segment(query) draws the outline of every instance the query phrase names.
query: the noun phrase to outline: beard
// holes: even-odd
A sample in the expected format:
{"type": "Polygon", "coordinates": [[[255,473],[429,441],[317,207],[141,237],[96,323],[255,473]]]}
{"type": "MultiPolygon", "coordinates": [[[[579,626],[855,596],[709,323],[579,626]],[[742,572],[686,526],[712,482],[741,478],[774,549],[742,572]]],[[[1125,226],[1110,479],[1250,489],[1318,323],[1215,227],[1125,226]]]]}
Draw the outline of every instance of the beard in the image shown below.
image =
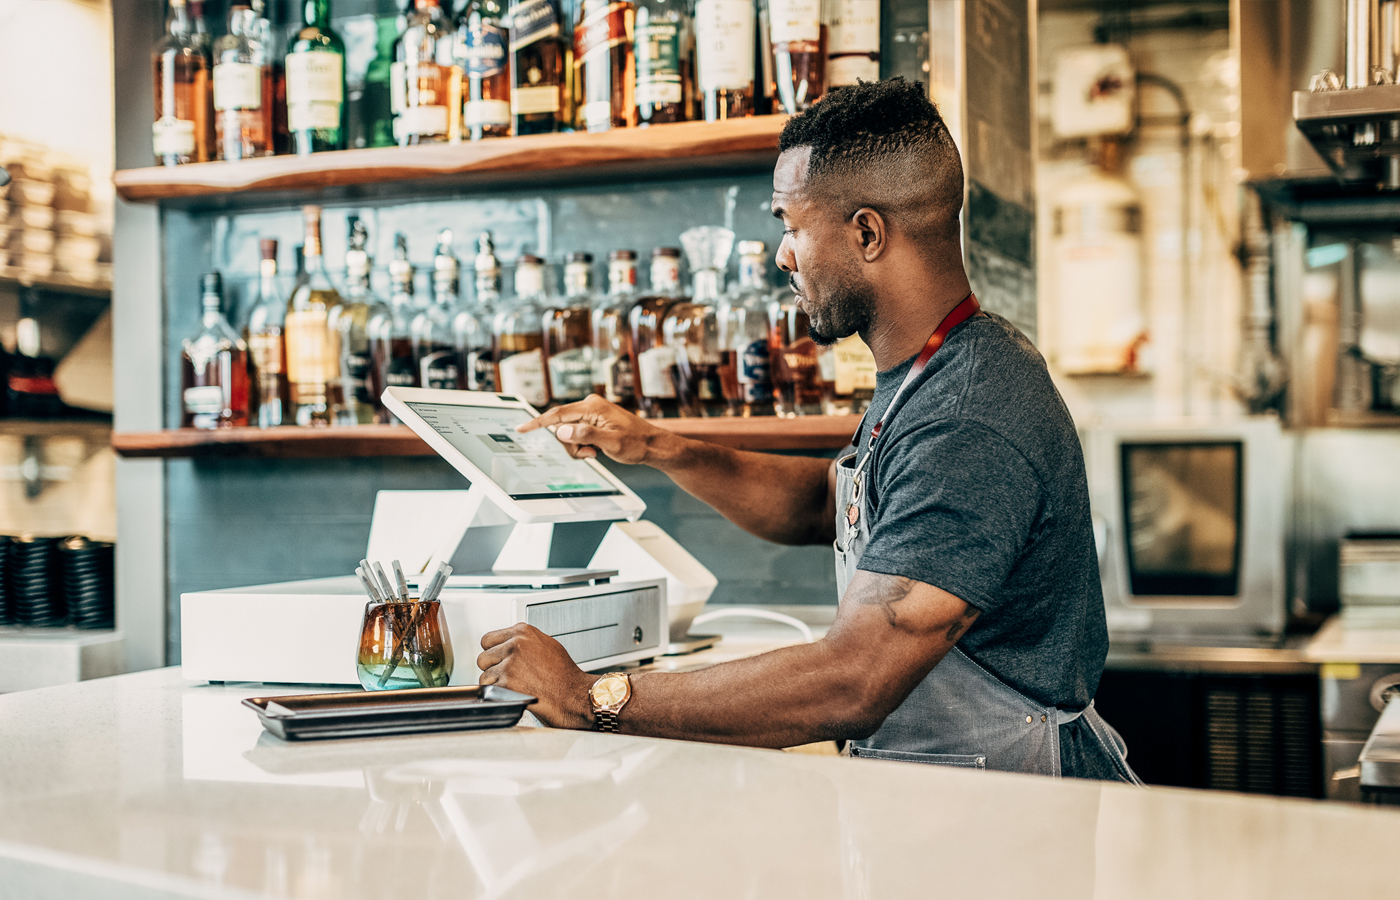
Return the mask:
{"type": "MultiPolygon", "coordinates": [[[[843,278],[835,283],[827,297],[819,303],[813,303],[813,298],[807,294],[801,294],[809,319],[808,336],[818,345],[827,347],[852,334],[868,332],[872,320],[873,292],[865,281],[854,278],[843,278]]],[[[795,280],[790,276],[790,283],[796,292],[795,280]]]]}

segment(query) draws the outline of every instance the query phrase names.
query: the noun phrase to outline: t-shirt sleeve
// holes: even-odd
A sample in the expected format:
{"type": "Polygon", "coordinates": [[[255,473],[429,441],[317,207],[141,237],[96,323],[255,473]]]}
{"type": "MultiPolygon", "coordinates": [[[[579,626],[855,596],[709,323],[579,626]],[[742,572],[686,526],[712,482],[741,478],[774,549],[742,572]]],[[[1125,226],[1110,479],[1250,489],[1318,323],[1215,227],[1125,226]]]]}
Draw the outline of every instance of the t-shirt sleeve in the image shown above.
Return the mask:
{"type": "Polygon", "coordinates": [[[858,569],[910,578],[941,588],[988,613],[1000,604],[1000,589],[1024,551],[1046,497],[1039,478],[1022,454],[995,431],[973,422],[935,422],[902,436],[882,449],[876,479],[878,508],[873,513],[873,530],[858,569]]]}

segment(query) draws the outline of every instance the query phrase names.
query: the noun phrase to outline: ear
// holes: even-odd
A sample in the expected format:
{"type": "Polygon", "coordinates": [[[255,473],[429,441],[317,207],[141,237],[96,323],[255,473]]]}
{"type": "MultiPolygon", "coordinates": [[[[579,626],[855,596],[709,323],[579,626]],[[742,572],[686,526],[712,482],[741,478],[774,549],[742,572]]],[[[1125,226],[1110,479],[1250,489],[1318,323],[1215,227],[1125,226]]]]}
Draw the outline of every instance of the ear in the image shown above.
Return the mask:
{"type": "Polygon", "coordinates": [[[869,207],[863,207],[854,213],[849,221],[858,243],[859,251],[867,262],[873,262],[880,258],[888,249],[889,235],[887,225],[881,213],[869,207]]]}

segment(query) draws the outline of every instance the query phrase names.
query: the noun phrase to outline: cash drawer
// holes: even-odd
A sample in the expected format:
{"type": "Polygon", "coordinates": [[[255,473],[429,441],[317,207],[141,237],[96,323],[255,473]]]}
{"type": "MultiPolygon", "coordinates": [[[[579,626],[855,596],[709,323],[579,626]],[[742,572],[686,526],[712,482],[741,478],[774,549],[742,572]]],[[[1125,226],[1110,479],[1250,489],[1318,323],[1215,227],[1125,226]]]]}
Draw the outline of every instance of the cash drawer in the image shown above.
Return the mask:
{"type": "Polygon", "coordinates": [[[577,664],[629,652],[657,638],[653,633],[659,621],[666,621],[662,615],[663,596],[658,586],[534,604],[527,606],[527,623],[559,640],[577,664]]]}

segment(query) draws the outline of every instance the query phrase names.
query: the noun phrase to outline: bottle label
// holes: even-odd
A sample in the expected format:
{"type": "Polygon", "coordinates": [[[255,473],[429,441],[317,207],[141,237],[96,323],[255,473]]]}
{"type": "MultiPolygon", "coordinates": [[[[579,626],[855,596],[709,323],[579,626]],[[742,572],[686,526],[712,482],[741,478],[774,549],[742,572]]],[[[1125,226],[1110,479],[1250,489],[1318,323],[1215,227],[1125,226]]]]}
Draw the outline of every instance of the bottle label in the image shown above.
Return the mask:
{"type": "Polygon", "coordinates": [[[672,21],[659,21],[637,26],[635,46],[636,64],[635,102],[638,106],[676,104],[682,101],[682,81],[680,69],[680,57],[681,33],[679,23],[672,21]]]}
{"type": "Polygon", "coordinates": [[[525,0],[515,6],[511,12],[509,25],[510,49],[513,53],[543,39],[557,36],[561,33],[560,16],[554,0],[525,0]]]}
{"type": "Polygon", "coordinates": [[[877,368],[873,355],[866,344],[858,336],[854,335],[840,341],[824,355],[833,357],[834,377],[829,379],[823,366],[823,381],[834,381],[836,395],[845,397],[857,392],[871,392],[875,389],[877,368]]]}
{"type": "Polygon", "coordinates": [[[816,42],[820,40],[821,15],[821,0],[770,0],[770,39],[773,44],[793,42],[816,42]]]}
{"type": "Polygon", "coordinates": [[[516,396],[537,408],[545,406],[549,399],[546,386],[542,350],[536,349],[515,354],[502,358],[498,363],[500,374],[500,384],[498,388],[500,392],[516,396]]]}
{"type": "Polygon", "coordinates": [[[458,388],[458,373],[454,351],[443,350],[423,356],[420,362],[420,378],[423,388],[454,390],[458,388]]]}
{"type": "Polygon", "coordinates": [[[304,310],[287,313],[284,329],[286,344],[288,379],[294,385],[323,386],[335,379],[335,355],[333,351],[331,333],[327,327],[327,316],[325,310],[304,310]]]}
{"type": "Polygon", "coordinates": [[[385,376],[386,385],[395,386],[418,387],[420,384],[417,371],[410,355],[406,353],[392,356],[386,369],[385,376]]]}
{"type": "Polygon", "coordinates": [[[707,92],[715,90],[740,90],[750,87],[754,80],[754,8],[751,0],[698,0],[695,6],[695,19],[698,77],[701,90],[707,92]]]}
{"type": "MultiPolygon", "coordinates": [[[[833,56],[850,53],[866,55],[880,53],[880,0],[826,0],[828,27],[828,53],[833,56]]],[[[876,68],[878,78],[878,62],[876,68]]]]}
{"type": "Polygon", "coordinates": [[[554,400],[562,402],[570,402],[583,399],[593,390],[593,365],[591,348],[577,348],[551,355],[548,360],[551,391],[554,400]]]}
{"type": "Polygon", "coordinates": [[[373,406],[375,398],[371,395],[368,381],[371,359],[367,354],[346,352],[343,357],[342,366],[345,395],[353,399],[359,404],[373,406]]]}
{"type": "Polygon", "coordinates": [[[464,103],[464,122],[467,126],[490,125],[509,125],[512,112],[511,104],[502,100],[471,100],[464,103]]]}
{"type": "Polygon", "coordinates": [[[343,73],[344,59],[339,53],[307,52],[289,54],[285,61],[289,128],[294,131],[339,128],[344,94],[343,73]]]}
{"type": "Polygon", "coordinates": [[[834,348],[829,346],[820,349],[817,356],[817,363],[821,380],[827,383],[836,382],[836,365],[834,348]]]}
{"type": "Polygon", "coordinates": [[[153,128],[153,137],[154,151],[156,156],[175,155],[189,155],[195,151],[195,125],[193,121],[177,119],[172,116],[165,116],[155,121],[153,128]]]}
{"type": "Polygon", "coordinates": [[[583,118],[586,129],[590,131],[604,131],[610,129],[612,122],[612,105],[610,100],[589,101],[583,105],[583,118]]]}
{"type": "Polygon", "coordinates": [[[249,335],[248,345],[255,369],[259,376],[281,374],[283,370],[283,338],[281,334],[256,333],[249,335]]]}
{"type": "MultiPolygon", "coordinates": [[[[627,13],[632,4],[625,2],[614,2],[603,6],[596,7],[579,23],[574,32],[574,45],[575,65],[591,64],[590,56],[632,40],[632,31],[627,13]]],[[[607,65],[605,57],[599,64],[607,65]]]]}
{"type": "Polygon", "coordinates": [[[642,396],[658,399],[674,399],[676,395],[675,383],[672,370],[676,367],[676,355],[674,349],[668,346],[659,346],[638,354],[638,372],[642,396]]]}
{"type": "Polygon", "coordinates": [[[213,68],[213,104],[216,111],[243,109],[252,110],[262,109],[262,67],[248,63],[222,63],[213,68]]]}
{"type": "Polygon", "coordinates": [[[635,389],[633,372],[630,359],[623,355],[615,358],[609,367],[607,379],[603,382],[606,398],[612,402],[617,403],[630,402],[634,395],[635,389]]]}
{"type": "Polygon", "coordinates": [[[478,351],[473,351],[468,353],[469,375],[468,373],[469,382],[468,389],[477,391],[496,392],[495,369],[488,353],[482,353],[478,351]]]}
{"type": "Polygon", "coordinates": [[[416,135],[420,136],[444,134],[448,131],[449,109],[445,106],[418,106],[401,109],[393,119],[393,133],[396,140],[402,140],[406,137],[416,135]]]}
{"type": "Polygon", "coordinates": [[[417,89],[420,79],[438,74],[434,65],[415,65],[411,73],[408,64],[397,62],[391,65],[391,109],[394,115],[393,132],[395,139],[401,141],[409,136],[418,136],[444,134],[448,132],[449,112],[447,105],[433,105],[432,100],[441,99],[430,92],[417,89]]]}
{"type": "Polygon", "coordinates": [[[527,115],[545,113],[557,113],[560,108],[560,88],[555,85],[541,85],[539,86],[516,86],[511,93],[511,110],[514,115],[527,115]]]}
{"type": "Polygon", "coordinates": [[[225,409],[222,386],[216,385],[185,388],[183,398],[185,412],[191,415],[220,415],[225,409]]]}
{"type": "Polygon", "coordinates": [[[463,70],[467,76],[485,78],[499,74],[508,65],[507,52],[508,35],[505,30],[492,23],[482,22],[479,26],[466,31],[463,46],[463,70]]]}
{"type": "Polygon", "coordinates": [[[880,63],[866,55],[853,55],[849,56],[830,57],[827,62],[826,73],[828,86],[854,85],[859,81],[879,81],[880,63]]]}
{"type": "Polygon", "coordinates": [[[741,386],[743,401],[749,403],[771,400],[771,377],[768,344],[766,338],[751,342],[738,353],[737,379],[741,386]]]}

